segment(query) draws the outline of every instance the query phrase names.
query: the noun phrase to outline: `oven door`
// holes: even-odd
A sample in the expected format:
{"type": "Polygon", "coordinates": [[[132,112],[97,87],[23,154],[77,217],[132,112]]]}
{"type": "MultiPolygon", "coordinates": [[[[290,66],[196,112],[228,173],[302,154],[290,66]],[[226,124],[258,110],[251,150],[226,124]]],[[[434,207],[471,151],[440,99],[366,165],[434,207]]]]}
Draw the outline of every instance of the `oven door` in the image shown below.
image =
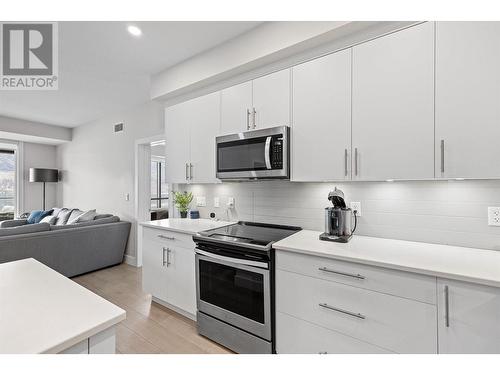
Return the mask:
{"type": "Polygon", "coordinates": [[[197,307],[199,311],[267,340],[271,340],[270,272],[267,263],[231,258],[196,249],[197,307]]]}
{"type": "Polygon", "coordinates": [[[266,129],[256,130],[235,134],[217,137],[216,140],[216,148],[217,152],[216,159],[217,170],[216,177],[220,179],[241,179],[264,178],[289,178],[288,155],[289,127],[276,127],[266,129]]]}

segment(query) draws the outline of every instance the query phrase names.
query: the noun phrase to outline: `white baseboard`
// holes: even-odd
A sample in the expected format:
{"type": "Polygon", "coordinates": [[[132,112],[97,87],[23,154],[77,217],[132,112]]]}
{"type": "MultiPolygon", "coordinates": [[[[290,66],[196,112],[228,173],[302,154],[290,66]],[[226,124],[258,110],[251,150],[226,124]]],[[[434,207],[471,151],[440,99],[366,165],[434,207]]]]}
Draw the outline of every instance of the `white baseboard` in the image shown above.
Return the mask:
{"type": "Polygon", "coordinates": [[[137,261],[135,256],[125,255],[124,259],[125,263],[126,263],[132,266],[137,267],[137,261]]]}

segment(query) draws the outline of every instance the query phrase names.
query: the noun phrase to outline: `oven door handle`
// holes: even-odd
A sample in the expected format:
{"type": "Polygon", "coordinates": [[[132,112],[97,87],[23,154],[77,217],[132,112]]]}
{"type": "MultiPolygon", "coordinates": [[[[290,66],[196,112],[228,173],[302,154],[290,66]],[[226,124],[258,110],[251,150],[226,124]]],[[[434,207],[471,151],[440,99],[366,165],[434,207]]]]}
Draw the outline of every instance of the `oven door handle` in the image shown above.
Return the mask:
{"type": "Polygon", "coordinates": [[[272,138],[270,136],[266,138],[265,149],[265,159],[266,167],[268,170],[272,169],[270,158],[270,150],[272,138]]]}
{"type": "Polygon", "coordinates": [[[196,254],[202,255],[206,257],[231,263],[249,266],[262,268],[269,269],[268,264],[263,262],[253,261],[241,259],[223,256],[198,249],[196,249],[196,254]]]}

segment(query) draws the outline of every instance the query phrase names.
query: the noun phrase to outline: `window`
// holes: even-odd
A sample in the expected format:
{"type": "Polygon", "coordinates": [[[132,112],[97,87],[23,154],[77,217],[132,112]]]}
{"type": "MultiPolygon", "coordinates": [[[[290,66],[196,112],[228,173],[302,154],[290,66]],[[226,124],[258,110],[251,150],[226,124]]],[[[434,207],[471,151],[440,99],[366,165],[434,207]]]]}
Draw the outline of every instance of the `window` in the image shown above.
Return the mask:
{"type": "Polygon", "coordinates": [[[0,221],[14,218],[15,206],[16,176],[16,155],[14,150],[0,148],[0,221]]]}
{"type": "Polygon", "coordinates": [[[165,161],[157,157],[151,159],[151,208],[155,209],[163,208],[168,209],[168,189],[167,184],[165,180],[165,161]]]}

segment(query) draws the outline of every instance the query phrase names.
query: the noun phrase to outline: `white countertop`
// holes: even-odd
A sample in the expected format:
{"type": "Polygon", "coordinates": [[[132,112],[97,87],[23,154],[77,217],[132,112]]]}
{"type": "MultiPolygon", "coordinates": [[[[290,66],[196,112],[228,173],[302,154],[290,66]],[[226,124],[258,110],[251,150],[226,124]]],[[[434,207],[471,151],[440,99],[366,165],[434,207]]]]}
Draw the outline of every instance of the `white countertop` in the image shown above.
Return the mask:
{"type": "Polygon", "coordinates": [[[236,222],[218,221],[207,219],[172,218],[170,219],[166,219],[151,221],[140,223],[140,225],[156,229],[163,229],[165,230],[183,233],[192,234],[233,224],[236,222]]]}
{"type": "Polygon", "coordinates": [[[493,286],[500,287],[500,251],[486,250],[434,244],[360,236],[354,236],[349,243],[338,243],[318,240],[321,232],[303,230],[272,245],[275,249],[320,256],[359,263],[406,271],[493,286]]]}
{"type": "Polygon", "coordinates": [[[46,353],[57,353],[124,320],[126,315],[125,311],[34,259],[33,258],[0,264],[0,354],[15,353],[21,354],[46,353]]]}

